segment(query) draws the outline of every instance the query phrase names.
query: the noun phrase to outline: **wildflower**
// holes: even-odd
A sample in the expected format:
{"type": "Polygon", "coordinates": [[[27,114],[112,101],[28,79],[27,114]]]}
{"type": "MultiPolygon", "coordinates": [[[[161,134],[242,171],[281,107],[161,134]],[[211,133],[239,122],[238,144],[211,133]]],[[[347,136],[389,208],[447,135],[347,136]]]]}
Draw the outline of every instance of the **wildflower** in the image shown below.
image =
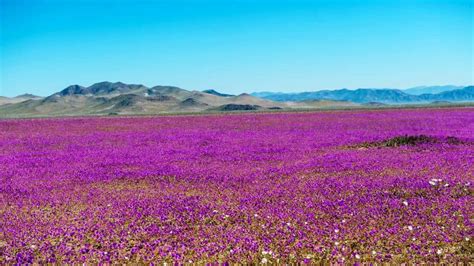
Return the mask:
{"type": "Polygon", "coordinates": [[[356,254],[355,257],[356,259],[360,259],[362,257],[358,254],[356,254]]]}
{"type": "Polygon", "coordinates": [[[346,223],[346,220],[344,219],[343,218],[342,223],[346,223]]]}
{"type": "Polygon", "coordinates": [[[268,261],[268,259],[267,258],[263,258],[261,261],[262,264],[266,264],[268,261]]]}
{"type": "Polygon", "coordinates": [[[402,202],[404,204],[402,205],[408,206],[408,200],[407,202],[406,200],[402,202]]]}
{"type": "Polygon", "coordinates": [[[34,250],[38,249],[37,248],[37,246],[33,244],[34,245],[30,245],[30,248],[34,250]]]}
{"type": "Polygon", "coordinates": [[[438,249],[436,253],[438,254],[436,255],[441,255],[442,253],[442,249],[438,249]]]}
{"type": "Polygon", "coordinates": [[[469,237],[465,237],[465,240],[468,241],[471,239],[469,237]]]}
{"type": "Polygon", "coordinates": [[[378,253],[376,251],[372,251],[372,255],[376,256],[375,255],[378,253]]]}
{"type": "Polygon", "coordinates": [[[413,226],[410,225],[406,228],[408,228],[408,230],[412,231],[413,230],[413,226]]]}
{"type": "Polygon", "coordinates": [[[339,232],[339,229],[335,229],[334,232],[337,233],[339,232]]]}
{"type": "Polygon", "coordinates": [[[336,242],[334,243],[337,247],[340,243],[336,241],[336,242]]]}

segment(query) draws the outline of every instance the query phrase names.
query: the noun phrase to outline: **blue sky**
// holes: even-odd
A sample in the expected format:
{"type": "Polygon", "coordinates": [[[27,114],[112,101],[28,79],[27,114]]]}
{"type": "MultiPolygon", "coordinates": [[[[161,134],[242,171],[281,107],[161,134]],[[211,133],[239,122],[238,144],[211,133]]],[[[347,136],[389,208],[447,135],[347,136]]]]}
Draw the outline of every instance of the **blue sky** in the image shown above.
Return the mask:
{"type": "Polygon", "coordinates": [[[374,87],[405,88],[420,85],[473,84],[473,0],[431,1],[404,0],[368,1],[296,1],[254,1],[246,0],[196,1],[95,0],[0,0],[0,95],[12,96],[27,92],[46,96],[71,84],[89,85],[104,80],[151,85],[174,85],[193,90],[215,89],[228,93],[263,91],[308,91],[320,89],[374,87]]]}

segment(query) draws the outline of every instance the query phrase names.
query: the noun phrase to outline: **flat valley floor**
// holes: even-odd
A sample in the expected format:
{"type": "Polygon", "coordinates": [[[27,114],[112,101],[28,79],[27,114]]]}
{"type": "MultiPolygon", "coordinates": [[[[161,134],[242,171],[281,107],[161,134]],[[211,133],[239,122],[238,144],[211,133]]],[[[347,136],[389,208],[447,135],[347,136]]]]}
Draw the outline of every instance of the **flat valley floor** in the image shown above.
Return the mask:
{"type": "Polygon", "coordinates": [[[445,108],[439,109],[371,110],[293,113],[136,117],[101,117],[0,120],[0,264],[53,263],[145,262],[168,263],[318,263],[394,262],[464,263],[473,262],[474,204],[473,192],[474,170],[474,108],[445,108]]]}

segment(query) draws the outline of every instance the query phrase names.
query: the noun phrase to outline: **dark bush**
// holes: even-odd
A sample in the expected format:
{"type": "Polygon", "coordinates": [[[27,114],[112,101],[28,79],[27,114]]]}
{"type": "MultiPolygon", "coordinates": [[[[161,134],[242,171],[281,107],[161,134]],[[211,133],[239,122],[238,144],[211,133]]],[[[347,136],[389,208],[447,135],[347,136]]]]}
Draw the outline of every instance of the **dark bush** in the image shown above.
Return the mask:
{"type": "Polygon", "coordinates": [[[405,135],[403,136],[397,136],[386,140],[374,142],[367,142],[353,146],[351,148],[359,148],[382,147],[388,147],[411,146],[415,146],[424,144],[439,143],[445,143],[451,145],[458,145],[465,144],[463,141],[455,137],[450,136],[445,138],[439,138],[430,136],[422,135],[405,135]]]}

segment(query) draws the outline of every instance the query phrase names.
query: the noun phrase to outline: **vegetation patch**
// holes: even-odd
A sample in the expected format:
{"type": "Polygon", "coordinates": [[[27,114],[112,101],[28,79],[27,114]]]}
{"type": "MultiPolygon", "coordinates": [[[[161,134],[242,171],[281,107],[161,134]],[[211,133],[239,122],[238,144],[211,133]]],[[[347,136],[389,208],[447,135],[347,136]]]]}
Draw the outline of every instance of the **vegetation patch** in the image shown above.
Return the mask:
{"type": "Polygon", "coordinates": [[[444,144],[457,145],[466,144],[466,142],[458,138],[450,136],[443,138],[436,137],[424,135],[404,135],[402,136],[397,136],[386,140],[371,142],[366,142],[352,146],[350,148],[365,148],[388,147],[413,146],[417,146],[429,144],[444,144]]]}

